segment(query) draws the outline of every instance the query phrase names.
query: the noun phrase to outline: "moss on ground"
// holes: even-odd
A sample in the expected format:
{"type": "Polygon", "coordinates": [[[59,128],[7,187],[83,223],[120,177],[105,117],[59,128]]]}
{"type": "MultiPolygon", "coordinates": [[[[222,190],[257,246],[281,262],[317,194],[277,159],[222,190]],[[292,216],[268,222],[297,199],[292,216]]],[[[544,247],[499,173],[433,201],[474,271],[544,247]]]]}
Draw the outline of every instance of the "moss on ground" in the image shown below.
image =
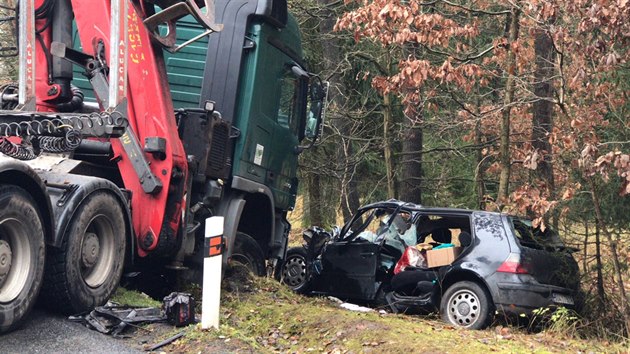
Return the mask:
{"type": "Polygon", "coordinates": [[[141,292],[126,289],[120,286],[110,300],[121,305],[129,306],[134,307],[161,307],[161,302],[153,299],[147,295],[141,292]]]}

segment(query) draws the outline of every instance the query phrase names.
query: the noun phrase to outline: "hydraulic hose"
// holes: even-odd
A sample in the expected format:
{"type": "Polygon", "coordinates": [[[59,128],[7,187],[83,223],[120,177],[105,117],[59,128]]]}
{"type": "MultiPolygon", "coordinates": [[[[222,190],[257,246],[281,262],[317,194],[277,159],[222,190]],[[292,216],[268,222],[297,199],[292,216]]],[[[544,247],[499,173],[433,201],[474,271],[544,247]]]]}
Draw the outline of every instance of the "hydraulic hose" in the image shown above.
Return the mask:
{"type": "Polygon", "coordinates": [[[84,94],[77,86],[71,85],[70,87],[72,94],[70,101],[63,103],[57,104],[57,109],[61,112],[74,112],[78,110],[83,106],[84,98],[84,94]]]}

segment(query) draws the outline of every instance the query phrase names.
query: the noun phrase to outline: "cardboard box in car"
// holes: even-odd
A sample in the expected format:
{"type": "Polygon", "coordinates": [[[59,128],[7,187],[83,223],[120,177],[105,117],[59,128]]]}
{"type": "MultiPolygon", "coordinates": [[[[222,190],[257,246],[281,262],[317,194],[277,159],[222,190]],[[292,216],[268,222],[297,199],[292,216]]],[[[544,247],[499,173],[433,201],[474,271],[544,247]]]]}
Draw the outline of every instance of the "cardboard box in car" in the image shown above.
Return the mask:
{"type": "Polygon", "coordinates": [[[426,252],[427,264],[429,268],[437,267],[442,266],[448,265],[452,263],[462,251],[462,247],[449,247],[447,248],[427,250],[426,252]]]}

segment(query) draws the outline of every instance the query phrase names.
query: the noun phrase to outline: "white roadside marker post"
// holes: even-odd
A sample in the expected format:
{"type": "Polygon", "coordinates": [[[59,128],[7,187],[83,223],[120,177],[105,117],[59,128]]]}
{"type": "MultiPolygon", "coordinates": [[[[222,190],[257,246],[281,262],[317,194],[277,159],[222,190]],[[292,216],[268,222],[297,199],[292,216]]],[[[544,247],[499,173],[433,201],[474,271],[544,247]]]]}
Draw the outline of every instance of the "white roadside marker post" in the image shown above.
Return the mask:
{"type": "Polygon", "coordinates": [[[215,216],[206,219],[205,230],[204,255],[203,281],[202,296],[202,317],[201,321],[202,329],[207,329],[211,327],[218,329],[219,325],[220,294],[221,290],[222,266],[223,228],[224,218],[219,216],[215,216]]]}

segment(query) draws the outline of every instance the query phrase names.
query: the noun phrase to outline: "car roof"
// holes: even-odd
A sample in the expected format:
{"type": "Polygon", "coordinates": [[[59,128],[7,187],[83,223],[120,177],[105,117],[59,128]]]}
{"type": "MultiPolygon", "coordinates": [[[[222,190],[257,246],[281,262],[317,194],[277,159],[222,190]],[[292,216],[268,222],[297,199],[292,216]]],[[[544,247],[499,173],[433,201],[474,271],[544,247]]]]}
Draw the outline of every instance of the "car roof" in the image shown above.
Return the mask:
{"type": "Polygon", "coordinates": [[[508,214],[480,210],[464,209],[460,208],[438,207],[426,207],[421,205],[402,201],[395,199],[390,199],[385,201],[381,201],[369,204],[362,207],[358,210],[361,211],[366,209],[379,208],[396,208],[400,207],[402,211],[405,210],[413,212],[425,212],[448,213],[463,213],[467,214],[476,213],[485,213],[489,214],[506,215],[508,214]]]}

